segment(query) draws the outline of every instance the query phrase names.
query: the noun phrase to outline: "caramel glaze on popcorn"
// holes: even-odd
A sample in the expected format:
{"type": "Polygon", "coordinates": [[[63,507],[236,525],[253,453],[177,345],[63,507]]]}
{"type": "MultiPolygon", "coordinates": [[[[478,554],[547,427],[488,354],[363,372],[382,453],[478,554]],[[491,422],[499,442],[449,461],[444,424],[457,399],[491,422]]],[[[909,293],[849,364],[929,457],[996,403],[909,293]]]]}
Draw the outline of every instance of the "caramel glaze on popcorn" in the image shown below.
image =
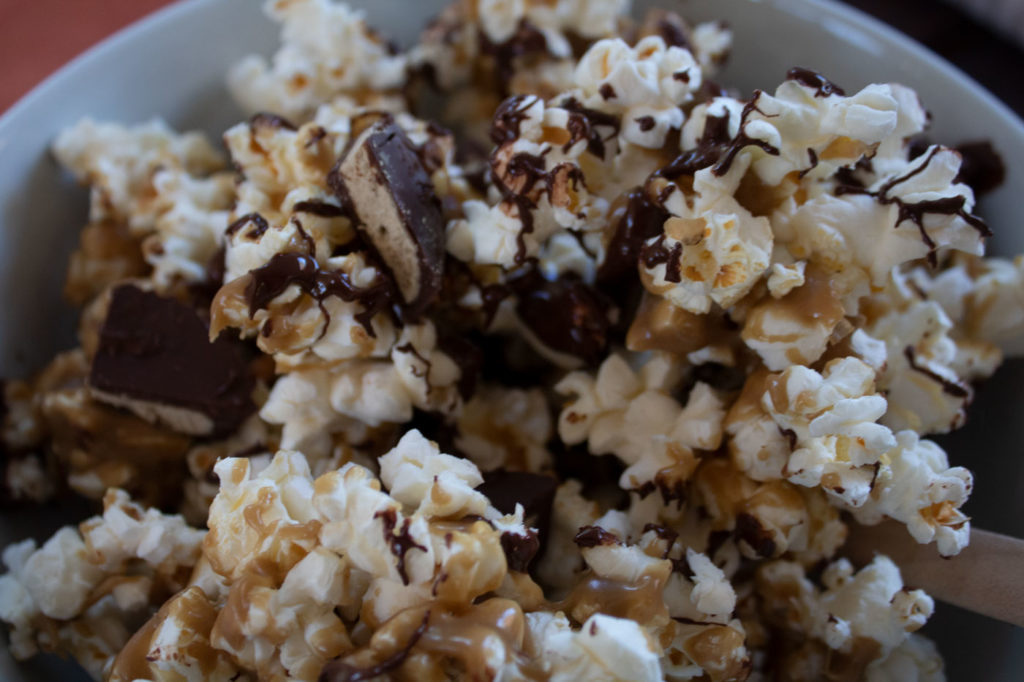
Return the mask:
{"type": "Polygon", "coordinates": [[[0,454],[6,491],[17,501],[46,499],[65,489],[105,502],[104,515],[60,532],[44,545],[17,543],[4,552],[0,608],[16,658],[54,649],[79,659],[94,676],[114,680],[596,680],[889,679],[916,666],[926,680],[942,663],[918,634],[934,607],[884,556],[857,568],[841,557],[848,524],[897,519],[914,539],[954,556],[970,539],[962,508],[974,481],[925,436],[960,422],[974,382],[990,374],[1002,356],[996,344],[1024,326],[1024,263],[981,259],[986,224],[973,215],[975,191],[992,184],[997,164],[919,142],[928,119],[912,91],[897,85],[874,85],[850,94],[815,71],[794,67],[779,87],[739,101],[711,80],[729,49],[730,33],[718,22],[694,26],[665,9],[631,21],[627,0],[457,0],[404,52],[390,48],[357,14],[332,0],[270,0],[266,8],[283,25],[286,47],[271,61],[251,57],[231,72],[231,87],[253,116],[225,134],[230,160],[197,135],[180,135],[157,123],[132,128],[84,122],[58,139],[54,154],[92,190],[90,216],[68,270],[67,297],[84,308],[77,349],[60,355],[32,381],[0,383],[0,454]],[[217,342],[178,373],[161,341],[185,328],[217,342]],[[148,315],[165,311],[179,329],[131,328],[125,295],[148,315]],[[208,525],[208,532],[128,501],[128,495],[208,525]],[[175,421],[184,409],[216,423],[202,434],[175,421]],[[423,83],[440,90],[439,109],[424,117],[423,83]],[[231,416],[206,408],[245,393],[231,416]],[[936,197],[911,203],[901,192],[936,197]]]}

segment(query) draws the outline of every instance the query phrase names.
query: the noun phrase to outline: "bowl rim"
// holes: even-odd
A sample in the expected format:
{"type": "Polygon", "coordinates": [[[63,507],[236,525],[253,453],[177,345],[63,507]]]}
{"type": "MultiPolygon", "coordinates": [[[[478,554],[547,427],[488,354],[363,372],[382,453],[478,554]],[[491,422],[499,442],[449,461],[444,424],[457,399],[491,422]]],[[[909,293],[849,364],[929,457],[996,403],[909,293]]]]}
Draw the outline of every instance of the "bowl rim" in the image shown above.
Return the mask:
{"type": "MultiPolygon", "coordinates": [[[[997,113],[1002,122],[1017,136],[1024,140],[1024,120],[1001,99],[960,68],[907,34],[862,10],[835,0],[744,0],[751,3],[766,4],[786,13],[797,14],[811,9],[823,18],[836,19],[883,40],[892,48],[904,52],[925,69],[933,69],[941,78],[960,82],[975,97],[997,113]]],[[[177,15],[199,11],[202,6],[216,3],[223,0],[175,0],[169,4],[154,11],[117,30],[77,55],[51,73],[25,93],[0,115],[0,149],[7,128],[14,126],[23,113],[49,93],[65,86],[90,62],[100,59],[134,39],[137,34],[145,32],[177,15]]],[[[686,4],[681,0],[676,0],[675,4],[686,4]]]]}

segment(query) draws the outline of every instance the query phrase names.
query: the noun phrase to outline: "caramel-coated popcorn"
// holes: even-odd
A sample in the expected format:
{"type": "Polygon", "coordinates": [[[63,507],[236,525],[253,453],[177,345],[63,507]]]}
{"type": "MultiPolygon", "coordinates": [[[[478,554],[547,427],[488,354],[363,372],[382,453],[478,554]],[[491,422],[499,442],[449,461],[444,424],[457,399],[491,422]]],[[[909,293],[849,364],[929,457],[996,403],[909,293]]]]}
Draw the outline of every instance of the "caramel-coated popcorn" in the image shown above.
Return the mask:
{"type": "Polygon", "coordinates": [[[56,137],[55,159],[90,190],[90,210],[67,271],[65,294],[82,309],[77,348],[60,354],[35,377],[0,383],[0,495],[21,506],[72,494],[104,502],[101,516],[4,549],[0,612],[18,660],[46,651],[72,656],[94,678],[120,681],[583,680],[944,679],[942,659],[920,630],[936,607],[927,593],[905,586],[898,567],[884,555],[856,567],[843,550],[849,529],[890,519],[906,527],[906,539],[953,558],[969,544],[972,474],[927,437],[963,426],[979,380],[990,377],[1024,330],[1024,259],[983,258],[989,228],[974,212],[977,196],[963,172],[967,150],[919,143],[930,117],[913,91],[898,84],[873,84],[850,94],[815,71],[794,67],[780,84],[743,99],[713,82],[733,39],[721,22],[693,25],[666,9],[632,19],[628,0],[455,0],[425,28],[417,45],[400,50],[338,0],[268,0],[264,10],[281,25],[282,46],[270,59],[248,56],[227,76],[231,92],[251,117],[223,133],[227,158],[199,133],[176,133],[160,121],[129,127],[85,120],[56,137]]]}

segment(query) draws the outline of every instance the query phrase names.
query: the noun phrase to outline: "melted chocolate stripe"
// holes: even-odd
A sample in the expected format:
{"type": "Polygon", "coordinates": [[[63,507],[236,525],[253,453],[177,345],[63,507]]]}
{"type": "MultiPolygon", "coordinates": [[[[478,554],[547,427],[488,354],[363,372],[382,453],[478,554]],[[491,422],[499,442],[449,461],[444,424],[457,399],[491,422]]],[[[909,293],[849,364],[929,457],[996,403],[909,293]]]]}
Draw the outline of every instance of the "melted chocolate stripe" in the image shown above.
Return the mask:
{"type": "Polygon", "coordinates": [[[970,390],[960,383],[952,381],[917,363],[915,349],[909,345],[904,348],[904,355],[910,365],[911,369],[926,376],[940,385],[945,393],[959,399],[968,399],[970,396],[970,390]]]}
{"type": "Polygon", "coordinates": [[[392,509],[375,513],[374,518],[382,519],[384,537],[389,546],[392,553],[397,559],[397,570],[404,585],[409,585],[409,580],[405,566],[405,554],[412,549],[417,549],[426,553],[426,548],[415,542],[409,534],[409,526],[411,522],[410,518],[405,518],[397,535],[395,531],[397,524],[396,512],[392,509]]]}
{"type": "Polygon", "coordinates": [[[347,302],[359,302],[365,309],[354,317],[374,339],[375,333],[372,326],[372,318],[378,313],[388,309],[393,302],[393,294],[388,282],[379,278],[370,287],[362,288],[354,286],[346,273],[335,271],[322,271],[316,259],[308,255],[293,252],[275,254],[267,264],[250,272],[252,278],[246,289],[250,318],[259,310],[267,308],[271,302],[293,284],[299,286],[302,291],[316,300],[326,316],[323,301],[330,296],[336,296],[347,302]]]}
{"type": "Polygon", "coordinates": [[[808,88],[815,90],[815,97],[820,98],[825,98],[834,95],[845,96],[846,94],[844,90],[814,70],[798,67],[794,67],[787,72],[786,80],[794,81],[808,88]]]}
{"type": "Polygon", "coordinates": [[[585,526],[580,528],[574,539],[575,544],[581,548],[590,548],[598,546],[613,545],[621,544],[618,537],[598,526],[585,526]]]}
{"type": "Polygon", "coordinates": [[[937,264],[935,253],[937,245],[927,232],[923,224],[925,214],[940,214],[960,217],[983,237],[991,236],[991,232],[983,220],[965,211],[966,198],[960,195],[939,199],[908,203],[896,196],[888,195],[894,187],[907,181],[925,171],[935,156],[942,148],[935,145],[920,165],[886,182],[876,192],[869,191],[861,185],[839,184],[835,190],[836,197],[848,194],[859,194],[870,196],[883,205],[895,205],[899,208],[895,228],[907,220],[917,226],[922,240],[929,249],[928,260],[933,265],[937,264]]]}

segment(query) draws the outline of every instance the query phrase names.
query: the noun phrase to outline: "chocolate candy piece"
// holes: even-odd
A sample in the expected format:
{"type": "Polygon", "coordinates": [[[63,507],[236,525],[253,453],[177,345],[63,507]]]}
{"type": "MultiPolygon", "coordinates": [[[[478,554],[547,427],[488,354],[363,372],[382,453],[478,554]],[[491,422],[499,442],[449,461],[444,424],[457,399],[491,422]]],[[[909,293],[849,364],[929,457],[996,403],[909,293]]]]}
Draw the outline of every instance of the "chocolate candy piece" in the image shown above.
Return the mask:
{"type": "Polygon", "coordinates": [[[159,422],[178,432],[198,436],[220,436],[235,430],[256,408],[251,396],[254,382],[238,343],[223,337],[212,343],[208,339],[208,327],[194,309],[173,299],[129,285],[122,285],[113,290],[107,316],[100,333],[99,346],[92,364],[88,383],[93,397],[102,402],[127,409],[149,422],[159,422]]]}
{"type": "Polygon", "coordinates": [[[544,345],[553,350],[580,358],[588,364],[595,366],[601,362],[608,344],[608,333],[611,323],[609,316],[610,302],[598,292],[581,281],[572,279],[546,280],[535,271],[512,282],[511,286],[519,296],[516,311],[522,321],[544,345]]]}
{"type": "Polygon", "coordinates": [[[537,529],[539,542],[535,545],[527,538],[505,534],[502,538],[502,545],[512,569],[524,571],[535,553],[543,553],[551,518],[552,507],[558,482],[554,477],[533,473],[498,470],[484,474],[484,482],[476,489],[487,497],[493,506],[504,514],[514,513],[516,504],[522,504],[524,508],[524,526],[537,529]]]}
{"type": "Polygon", "coordinates": [[[395,281],[405,305],[404,316],[413,320],[428,307],[440,291],[444,261],[444,217],[434,187],[411,141],[390,116],[380,116],[358,135],[329,177],[332,189],[358,218],[357,229],[379,254],[395,281]]]}

